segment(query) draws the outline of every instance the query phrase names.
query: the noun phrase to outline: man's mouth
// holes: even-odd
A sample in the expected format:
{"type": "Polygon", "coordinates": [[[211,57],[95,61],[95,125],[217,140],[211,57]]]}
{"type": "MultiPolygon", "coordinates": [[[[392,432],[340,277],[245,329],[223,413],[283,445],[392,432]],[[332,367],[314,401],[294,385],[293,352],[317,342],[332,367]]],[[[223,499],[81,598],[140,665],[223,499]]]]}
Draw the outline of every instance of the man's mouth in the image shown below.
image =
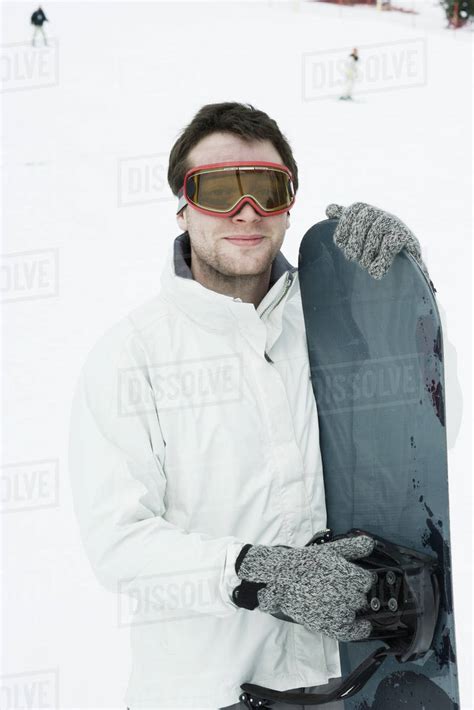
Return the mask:
{"type": "Polygon", "coordinates": [[[253,246],[258,244],[263,241],[264,237],[260,235],[237,235],[232,237],[227,237],[226,240],[232,243],[237,245],[248,246],[253,246]]]}

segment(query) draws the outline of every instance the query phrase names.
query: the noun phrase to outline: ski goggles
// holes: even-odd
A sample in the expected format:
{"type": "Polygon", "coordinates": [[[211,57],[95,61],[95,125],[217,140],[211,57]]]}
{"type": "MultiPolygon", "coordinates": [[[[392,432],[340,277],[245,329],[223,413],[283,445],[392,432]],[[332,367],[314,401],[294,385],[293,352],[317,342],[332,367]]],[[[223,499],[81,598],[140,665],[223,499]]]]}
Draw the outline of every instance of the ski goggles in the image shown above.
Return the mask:
{"type": "Polygon", "coordinates": [[[295,195],[291,171],[284,165],[274,163],[258,162],[225,162],[195,167],[187,171],[183,185],[178,194],[178,213],[188,204],[202,213],[215,216],[230,217],[240,210],[244,203],[249,203],[262,216],[278,215],[288,211],[294,203],[295,195]]]}

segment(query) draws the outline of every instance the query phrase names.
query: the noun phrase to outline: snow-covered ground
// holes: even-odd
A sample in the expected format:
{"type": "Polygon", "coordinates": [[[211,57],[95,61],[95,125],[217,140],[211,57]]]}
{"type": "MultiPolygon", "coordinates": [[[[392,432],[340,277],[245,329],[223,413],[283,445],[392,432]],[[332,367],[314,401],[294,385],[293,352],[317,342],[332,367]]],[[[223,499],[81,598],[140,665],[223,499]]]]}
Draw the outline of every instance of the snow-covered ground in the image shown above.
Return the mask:
{"type": "Polygon", "coordinates": [[[295,0],[291,2],[231,3],[45,2],[50,49],[31,49],[29,17],[36,4],[12,3],[3,5],[2,40],[3,124],[3,249],[2,285],[4,328],[4,397],[2,499],[3,511],[3,628],[5,648],[2,688],[9,707],[39,707],[41,691],[53,707],[56,689],[60,707],[122,707],[129,666],[128,629],[117,625],[117,602],[98,587],[82,551],[73,514],[67,474],[67,434],[72,388],[87,351],[109,325],[156,292],[166,250],[179,231],[174,218],[175,202],[166,184],[167,155],[179,132],[204,103],[232,100],[250,103],[273,116],[291,142],[300,171],[300,188],[283,252],[296,265],[300,239],[330,203],[370,202],[400,216],[419,237],[445,319],[452,532],[458,652],[464,710],[473,707],[469,660],[472,641],[471,532],[470,372],[471,368],[471,27],[448,31],[442,10],[432,0],[398,0],[420,14],[381,12],[366,6],[345,7],[295,0]],[[361,56],[361,74],[353,103],[336,101],[341,90],[339,64],[356,45],[361,56]]]}

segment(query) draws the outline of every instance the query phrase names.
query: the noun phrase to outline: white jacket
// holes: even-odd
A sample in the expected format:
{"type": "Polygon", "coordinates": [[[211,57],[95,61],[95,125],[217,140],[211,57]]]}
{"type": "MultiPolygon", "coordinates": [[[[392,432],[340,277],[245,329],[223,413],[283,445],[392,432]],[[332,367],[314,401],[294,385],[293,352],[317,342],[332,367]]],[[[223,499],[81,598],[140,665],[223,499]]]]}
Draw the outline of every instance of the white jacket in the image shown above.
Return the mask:
{"type": "Polygon", "coordinates": [[[279,252],[272,265],[270,289],[258,307],[207,289],[193,279],[187,260],[190,239],[185,232],[171,244],[158,296],[137,309],[108,331],[93,348],[84,366],[74,398],[70,430],[70,468],[75,508],[85,548],[95,573],[105,587],[118,593],[118,624],[130,625],[133,661],[126,702],[130,708],[161,707],[220,708],[238,702],[241,682],[252,682],[280,690],[319,685],[340,674],[337,642],[257,610],[238,609],[230,598],[233,588],[240,583],[233,566],[243,543],[304,545],[315,532],[327,526],[317,416],[311,385],[297,270],[279,252]]]}
{"type": "Polygon", "coordinates": [[[358,78],[358,61],[351,54],[347,60],[345,66],[345,72],[346,80],[352,83],[358,78]]]}

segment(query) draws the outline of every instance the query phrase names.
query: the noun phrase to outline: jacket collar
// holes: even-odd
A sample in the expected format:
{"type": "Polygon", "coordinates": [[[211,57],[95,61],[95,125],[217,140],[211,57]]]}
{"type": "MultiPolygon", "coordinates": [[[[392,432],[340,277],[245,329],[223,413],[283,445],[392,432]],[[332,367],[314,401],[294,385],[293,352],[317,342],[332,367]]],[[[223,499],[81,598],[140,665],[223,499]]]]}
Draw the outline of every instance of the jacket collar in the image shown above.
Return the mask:
{"type": "Polygon", "coordinates": [[[282,306],[297,283],[297,268],[290,264],[280,250],[272,263],[269,289],[256,310],[253,304],[237,301],[231,296],[220,294],[205,287],[193,278],[190,266],[191,251],[189,233],[185,232],[175,238],[168,252],[166,262],[161,275],[161,295],[181,310],[190,318],[198,322],[208,330],[223,330],[238,326],[249,331],[261,329],[263,324],[259,315],[266,312],[262,320],[273,317],[272,330],[281,331],[281,322],[282,306]],[[268,306],[279,301],[280,296],[284,296],[276,309],[268,306]],[[288,288],[288,280],[292,281],[288,288]]]}

